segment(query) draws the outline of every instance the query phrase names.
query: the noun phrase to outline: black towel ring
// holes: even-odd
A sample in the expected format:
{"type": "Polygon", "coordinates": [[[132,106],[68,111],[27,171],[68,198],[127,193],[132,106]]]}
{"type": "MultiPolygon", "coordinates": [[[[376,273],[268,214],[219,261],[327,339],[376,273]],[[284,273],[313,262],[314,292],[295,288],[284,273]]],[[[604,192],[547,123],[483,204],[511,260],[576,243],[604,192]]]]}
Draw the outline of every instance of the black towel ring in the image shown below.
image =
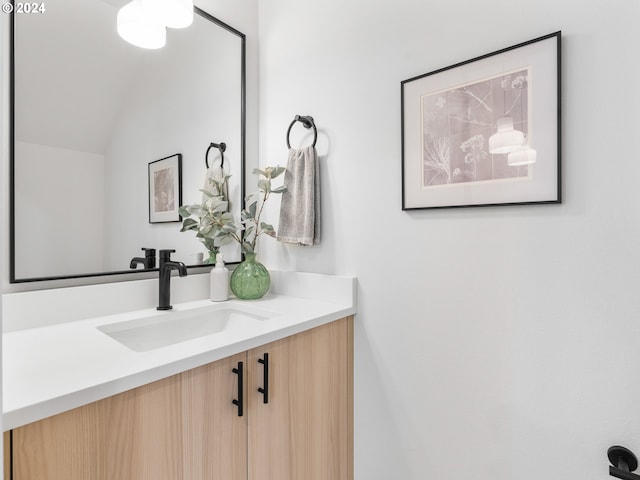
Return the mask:
{"type": "Polygon", "coordinates": [[[210,143],[205,155],[205,164],[207,169],[209,168],[208,157],[209,153],[212,148],[218,148],[220,152],[221,158],[221,165],[219,166],[223,167],[224,165],[224,153],[226,150],[226,145],[223,141],[219,144],[214,143],[210,143]]]}
{"type": "Polygon", "coordinates": [[[315,147],[317,139],[317,129],[314,122],[313,118],[310,116],[306,116],[296,115],[294,119],[289,126],[287,131],[286,142],[289,149],[291,148],[289,138],[291,130],[294,124],[298,121],[302,123],[304,127],[308,129],[313,128],[314,134],[314,138],[312,146],[315,147]]]}

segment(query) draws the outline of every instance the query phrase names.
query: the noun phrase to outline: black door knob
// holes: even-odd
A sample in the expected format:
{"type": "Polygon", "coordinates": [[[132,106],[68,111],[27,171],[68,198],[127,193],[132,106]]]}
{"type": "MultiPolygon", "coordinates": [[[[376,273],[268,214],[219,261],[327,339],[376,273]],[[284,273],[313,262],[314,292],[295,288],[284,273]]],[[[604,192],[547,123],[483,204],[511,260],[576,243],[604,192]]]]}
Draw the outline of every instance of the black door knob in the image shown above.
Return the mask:
{"type": "Polygon", "coordinates": [[[610,475],[624,480],[640,480],[640,476],[632,473],[634,471],[638,468],[638,462],[637,458],[633,452],[626,448],[621,446],[613,446],[608,449],[607,454],[612,466],[609,467],[609,471],[610,475]]]}

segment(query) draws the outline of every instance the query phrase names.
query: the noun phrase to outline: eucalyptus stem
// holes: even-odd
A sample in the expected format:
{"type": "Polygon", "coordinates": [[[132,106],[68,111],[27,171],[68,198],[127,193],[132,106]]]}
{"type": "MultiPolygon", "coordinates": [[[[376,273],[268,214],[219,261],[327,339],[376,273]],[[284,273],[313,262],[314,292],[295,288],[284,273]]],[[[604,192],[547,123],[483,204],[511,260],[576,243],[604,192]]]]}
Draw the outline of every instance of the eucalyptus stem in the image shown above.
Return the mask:
{"type": "Polygon", "coordinates": [[[264,206],[267,200],[269,195],[269,191],[264,191],[264,196],[257,215],[253,220],[256,226],[254,237],[251,244],[253,250],[255,251],[258,236],[263,233],[262,229],[260,227],[260,218],[262,214],[264,206]]]}

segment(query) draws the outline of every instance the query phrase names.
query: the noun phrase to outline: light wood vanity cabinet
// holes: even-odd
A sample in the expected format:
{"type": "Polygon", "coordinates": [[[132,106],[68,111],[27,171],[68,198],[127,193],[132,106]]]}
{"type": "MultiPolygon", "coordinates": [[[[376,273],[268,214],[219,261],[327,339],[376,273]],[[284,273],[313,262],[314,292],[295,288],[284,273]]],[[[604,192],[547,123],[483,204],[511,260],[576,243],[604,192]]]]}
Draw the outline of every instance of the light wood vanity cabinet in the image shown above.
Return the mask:
{"type": "Polygon", "coordinates": [[[11,432],[11,480],[328,480],[353,480],[352,449],[353,437],[352,316],[278,341],[16,429],[11,432]],[[237,369],[240,361],[243,366],[243,416],[238,416],[238,406],[232,403],[239,393],[237,369]],[[268,387],[268,402],[264,404],[265,392],[265,379],[268,387]],[[268,363],[268,378],[264,375],[268,363]]]}
{"type": "Polygon", "coordinates": [[[237,379],[231,372],[237,361],[245,359],[244,353],[216,362],[16,429],[12,433],[12,460],[13,480],[103,480],[147,479],[162,480],[219,478],[233,480],[246,478],[246,420],[236,415],[235,407],[229,399],[229,392],[235,392],[237,379]]]}

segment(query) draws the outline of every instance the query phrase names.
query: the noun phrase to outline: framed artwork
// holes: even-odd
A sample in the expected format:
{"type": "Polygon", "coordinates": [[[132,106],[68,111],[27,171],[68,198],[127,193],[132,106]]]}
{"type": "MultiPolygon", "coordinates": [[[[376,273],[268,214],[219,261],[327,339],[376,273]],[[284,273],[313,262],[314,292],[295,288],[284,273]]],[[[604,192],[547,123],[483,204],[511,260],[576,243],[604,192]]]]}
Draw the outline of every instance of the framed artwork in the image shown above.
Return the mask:
{"type": "Polygon", "coordinates": [[[560,51],[561,31],[409,79],[401,81],[402,131],[402,210],[457,207],[549,203],[561,203],[560,89],[561,65],[560,51]]]}
{"type": "Polygon", "coordinates": [[[158,223],[177,222],[181,221],[178,209],[182,202],[182,184],[181,173],[182,154],[175,154],[150,163],[148,165],[149,201],[149,223],[158,223]]]}

